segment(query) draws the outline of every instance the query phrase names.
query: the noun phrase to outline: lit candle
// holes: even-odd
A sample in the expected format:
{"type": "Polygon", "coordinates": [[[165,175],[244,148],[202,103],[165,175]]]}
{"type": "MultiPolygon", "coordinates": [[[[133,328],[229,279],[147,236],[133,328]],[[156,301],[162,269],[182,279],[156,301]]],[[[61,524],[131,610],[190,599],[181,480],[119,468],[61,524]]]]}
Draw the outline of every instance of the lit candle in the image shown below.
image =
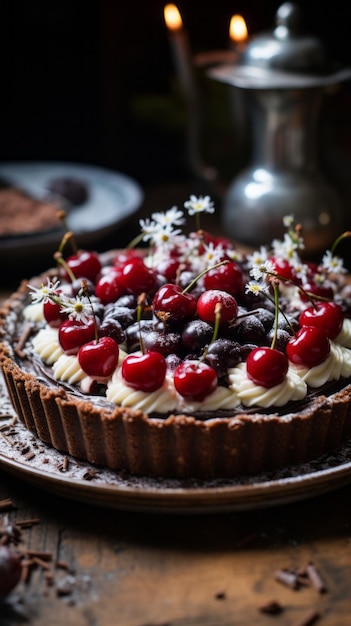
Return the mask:
{"type": "Polygon", "coordinates": [[[169,32],[169,36],[173,52],[174,59],[179,78],[185,93],[189,98],[193,99],[196,91],[192,67],[192,63],[189,43],[186,31],[183,26],[183,22],[179,11],[176,5],[172,4],[167,4],[164,8],[164,14],[165,22],[169,32]]]}
{"type": "Polygon", "coordinates": [[[248,32],[245,20],[241,15],[236,14],[231,17],[229,29],[229,35],[232,45],[238,52],[242,52],[245,48],[246,43],[248,36],[248,32]]]}
{"type": "MultiPolygon", "coordinates": [[[[237,150],[244,150],[244,145],[247,135],[247,119],[245,95],[242,91],[235,87],[232,87],[231,91],[231,95],[233,115],[236,134],[237,150]]],[[[244,19],[241,15],[235,14],[231,17],[229,29],[230,47],[235,53],[234,65],[240,62],[240,56],[244,51],[247,44],[248,34],[248,30],[244,19]]]]}
{"type": "Polygon", "coordinates": [[[179,11],[176,5],[172,4],[167,4],[164,8],[164,16],[166,25],[168,29],[170,42],[172,47],[174,59],[179,79],[185,96],[187,101],[188,111],[188,127],[187,132],[189,165],[196,174],[206,179],[213,179],[216,175],[213,169],[204,165],[200,155],[200,147],[201,121],[202,115],[196,80],[194,73],[193,61],[187,34],[183,26],[183,22],[179,11]]]}

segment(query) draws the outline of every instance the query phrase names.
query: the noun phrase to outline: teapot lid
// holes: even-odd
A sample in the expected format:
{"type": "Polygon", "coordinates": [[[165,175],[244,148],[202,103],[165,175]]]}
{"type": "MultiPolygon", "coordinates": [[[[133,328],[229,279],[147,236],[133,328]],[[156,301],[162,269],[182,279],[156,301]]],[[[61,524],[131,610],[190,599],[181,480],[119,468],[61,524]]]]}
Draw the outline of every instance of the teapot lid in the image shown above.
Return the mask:
{"type": "Polygon", "coordinates": [[[253,38],[242,54],[239,61],[240,65],[244,65],[296,72],[313,73],[325,73],[327,69],[327,54],[322,42],[316,38],[302,33],[301,9],[295,3],[285,2],[277,11],[275,20],[276,25],[273,31],[259,35],[253,38]]]}
{"type": "Polygon", "coordinates": [[[273,30],[253,37],[244,50],[238,54],[235,63],[220,66],[209,71],[209,75],[216,79],[243,88],[256,89],[320,87],[343,81],[351,77],[351,68],[335,70],[331,68],[328,62],[328,55],[323,43],[315,37],[302,32],[301,12],[299,6],[290,2],[286,2],[278,8],[275,19],[275,26],[273,30]]]}

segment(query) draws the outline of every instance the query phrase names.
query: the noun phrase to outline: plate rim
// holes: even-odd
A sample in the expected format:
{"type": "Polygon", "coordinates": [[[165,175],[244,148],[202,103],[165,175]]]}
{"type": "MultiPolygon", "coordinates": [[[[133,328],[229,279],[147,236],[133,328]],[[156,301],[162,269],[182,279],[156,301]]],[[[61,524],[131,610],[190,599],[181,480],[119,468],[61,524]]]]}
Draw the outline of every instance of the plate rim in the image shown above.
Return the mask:
{"type": "MultiPolygon", "coordinates": [[[[37,169],[48,170],[56,168],[67,170],[67,176],[74,175],[78,176],[81,172],[95,176],[99,175],[119,183],[124,186],[129,195],[128,202],[126,202],[123,214],[119,219],[111,220],[100,229],[95,225],[89,229],[80,231],[75,234],[83,244],[85,238],[89,237],[93,232],[102,234],[108,230],[114,225],[121,224],[135,213],[140,207],[144,199],[144,192],[140,183],[130,175],[123,172],[113,170],[103,166],[69,161],[20,161],[0,161],[0,176],[12,176],[6,171],[17,168],[22,169],[32,167],[37,169]]],[[[47,231],[30,234],[21,234],[2,239],[1,244],[2,252],[10,251],[19,246],[28,246],[32,247],[39,244],[51,244],[57,241],[57,233],[60,229],[53,231],[47,231]]],[[[72,215],[76,211],[84,209],[84,203],[78,207],[73,207],[70,212],[72,215]]],[[[21,184],[19,176],[14,175],[14,182],[17,177],[19,186],[21,184]]]]}

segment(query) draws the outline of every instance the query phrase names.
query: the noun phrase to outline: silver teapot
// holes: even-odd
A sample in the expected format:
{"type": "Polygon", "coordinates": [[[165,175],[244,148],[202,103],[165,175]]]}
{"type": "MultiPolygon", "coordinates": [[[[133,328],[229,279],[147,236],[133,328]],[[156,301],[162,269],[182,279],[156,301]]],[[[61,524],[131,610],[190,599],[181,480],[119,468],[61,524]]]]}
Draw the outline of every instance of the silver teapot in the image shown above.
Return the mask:
{"type": "Polygon", "coordinates": [[[281,5],[276,14],[276,24],[273,31],[253,37],[234,63],[215,67],[209,73],[212,78],[242,90],[250,126],[252,147],[251,164],[238,174],[228,188],[223,201],[222,212],[223,228],[233,239],[252,247],[268,243],[274,238],[281,238],[284,230],[283,216],[293,215],[296,222],[302,225],[306,251],[313,254],[325,250],[342,231],[345,226],[344,210],[340,197],[321,172],[318,156],[318,117],[326,88],[349,79],[351,75],[351,68],[337,69],[329,66],[324,46],[318,39],[302,34],[300,8],[296,5],[288,2],[281,5]]]}

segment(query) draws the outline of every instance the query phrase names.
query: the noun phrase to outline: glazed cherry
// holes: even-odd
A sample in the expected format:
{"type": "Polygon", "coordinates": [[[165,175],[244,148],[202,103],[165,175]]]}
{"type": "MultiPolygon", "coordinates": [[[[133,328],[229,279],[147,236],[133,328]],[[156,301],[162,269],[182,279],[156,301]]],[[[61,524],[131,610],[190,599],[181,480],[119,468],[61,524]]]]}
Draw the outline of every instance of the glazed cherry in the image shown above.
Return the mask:
{"type": "Polygon", "coordinates": [[[279,257],[270,257],[269,261],[270,260],[273,265],[274,271],[280,276],[289,281],[296,281],[296,275],[294,269],[288,261],[289,260],[279,257]]]}
{"type": "Polygon", "coordinates": [[[157,276],[153,269],[148,268],[141,257],[134,257],[128,261],[122,266],[121,281],[128,293],[137,294],[153,292],[156,288],[157,284],[157,276]]]}
{"type": "Polygon", "coordinates": [[[286,353],[289,360],[296,365],[311,368],[323,362],[328,356],[330,352],[330,342],[326,334],[319,328],[315,326],[304,326],[291,338],[286,347],[286,353]]]}
{"type": "Polygon", "coordinates": [[[197,304],[197,314],[200,319],[210,324],[214,324],[216,317],[216,310],[217,304],[221,304],[220,313],[220,324],[222,325],[236,318],[238,311],[238,305],[236,299],[232,295],[225,291],[215,289],[211,289],[202,293],[198,299],[197,304]]]}
{"type": "Polygon", "coordinates": [[[121,370],[122,376],[127,385],[135,389],[147,392],[151,392],[155,391],[163,385],[165,378],[167,367],[166,360],[159,352],[153,351],[148,352],[128,355],[123,361],[121,370]]]}
{"type": "Polygon", "coordinates": [[[203,361],[195,360],[185,360],[174,371],[174,384],[176,389],[179,394],[188,400],[192,401],[201,402],[217,388],[218,384],[218,379],[215,370],[203,361]]]}
{"type": "Polygon", "coordinates": [[[288,360],[285,354],[278,350],[265,346],[261,347],[258,347],[251,351],[246,361],[247,377],[257,385],[269,388],[278,385],[284,381],[288,370],[288,360]]]}
{"type": "Polygon", "coordinates": [[[117,319],[111,318],[105,318],[101,323],[99,327],[98,332],[99,337],[108,336],[113,338],[118,344],[122,343],[125,339],[125,334],[121,324],[117,319]]]}
{"type": "Polygon", "coordinates": [[[338,304],[332,301],[321,301],[306,309],[300,314],[299,320],[300,326],[315,326],[322,329],[330,339],[334,339],[340,332],[342,328],[344,316],[343,314],[342,307],[338,304]]]}
{"type": "Polygon", "coordinates": [[[81,369],[89,376],[96,378],[107,378],[111,376],[115,369],[118,363],[119,353],[119,347],[115,340],[111,337],[107,336],[102,336],[97,342],[95,339],[81,346],[77,356],[81,369]]]}
{"type": "Polygon", "coordinates": [[[218,378],[226,375],[228,369],[236,366],[241,360],[241,347],[239,343],[225,338],[220,337],[211,343],[210,344],[206,353],[206,362],[216,371],[218,378]]]}
{"type": "Polygon", "coordinates": [[[69,355],[73,355],[78,353],[80,347],[84,344],[92,340],[95,336],[95,322],[92,318],[87,324],[74,320],[67,319],[59,326],[58,335],[59,342],[64,352],[69,355]]]}
{"type": "Polygon", "coordinates": [[[143,346],[146,351],[156,351],[165,356],[172,353],[178,353],[181,346],[181,337],[179,333],[171,332],[166,332],[162,330],[151,329],[142,333],[143,346]]]}
{"type": "Polygon", "coordinates": [[[216,289],[225,291],[233,295],[243,291],[244,283],[243,273],[240,266],[230,260],[229,262],[212,269],[207,272],[204,277],[204,285],[206,290],[216,289]]]}
{"type": "Polygon", "coordinates": [[[22,563],[20,555],[7,545],[0,545],[0,599],[6,596],[16,587],[20,580],[22,571],[22,563]]]}
{"type": "Polygon", "coordinates": [[[169,319],[172,321],[183,321],[191,319],[195,316],[196,310],[196,299],[192,294],[183,291],[181,287],[175,284],[167,283],[159,288],[153,298],[153,308],[156,315],[160,317],[164,314],[169,314],[169,319]]]}
{"type": "Polygon", "coordinates": [[[68,257],[66,261],[73,273],[76,278],[85,278],[95,282],[96,278],[101,270],[101,263],[98,254],[94,252],[82,250],[76,254],[68,257]]]}
{"type": "Polygon", "coordinates": [[[105,305],[114,302],[119,298],[127,292],[124,286],[121,281],[122,270],[117,268],[114,270],[102,275],[99,279],[96,285],[95,290],[95,294],[101,301],[105,305]]]}
{"type": "MultiPolygon", "coordinates": [[[[58,328],[65,319],[67,319],[67,314],[62,312],[60,304],[51,300],[47,300],[49,301],[44,302],[43,309],[43,314],[46,321],[50,327],[54,328],[58,328]]],[[[61,292],[56,291],[58,298],[60,293],[61,292]]]]}

